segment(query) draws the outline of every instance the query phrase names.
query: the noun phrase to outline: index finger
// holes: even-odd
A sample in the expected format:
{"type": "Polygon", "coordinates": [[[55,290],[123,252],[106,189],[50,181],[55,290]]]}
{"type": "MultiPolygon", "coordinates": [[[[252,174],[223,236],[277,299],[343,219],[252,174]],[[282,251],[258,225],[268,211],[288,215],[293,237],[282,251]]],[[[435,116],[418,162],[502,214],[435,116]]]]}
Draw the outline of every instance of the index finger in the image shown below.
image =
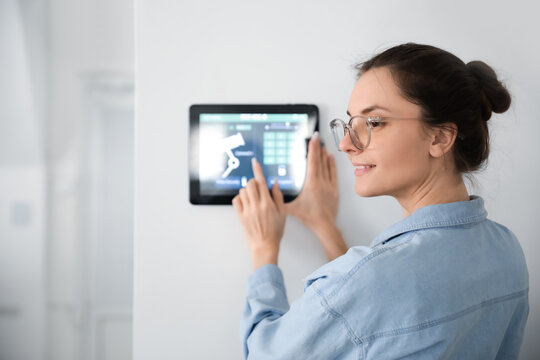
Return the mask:
{"type": "Polygon", "coordinates": [[[259,190],[259,192],[261,196],[266,196],[263,194],[269,195],[268,189],[265,177],[264,176],[261,165],[258,162],[254,156],[252,159],[252,167],[255,179],[257,183],[259,190]]]}
{"type": "Polygon", "coordinates": [[[321,147],[319,137],[320,136],[318,132],[315,132],[311,139],[309,143],[308,149],[307,160],[307,177],[309,178],[312,173],[316,177],[320,170],[319,165],[321,154],[321,147]]]}

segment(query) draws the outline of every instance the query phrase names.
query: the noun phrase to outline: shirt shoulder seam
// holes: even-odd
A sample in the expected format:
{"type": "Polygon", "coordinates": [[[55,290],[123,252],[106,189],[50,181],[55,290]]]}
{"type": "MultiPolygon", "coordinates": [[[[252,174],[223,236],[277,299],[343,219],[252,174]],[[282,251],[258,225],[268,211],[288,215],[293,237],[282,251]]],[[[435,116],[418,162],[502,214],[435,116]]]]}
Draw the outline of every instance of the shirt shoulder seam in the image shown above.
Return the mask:
{"type": "MultiPolygon", "coordinates": [[[[363,344],[362,338],[358,336],[343,314],[334,309],[329,303],[326,297],[318,287],[318,283],[314,282],[310,285],[320,300],[320,304],[326,313],[336,320],[340,321],[343,325],[347,334],[354,344],[358,346],[363,344]]],[[[328,297],[329,298],[333,297],[342,287],[344,283],[366,263],[375,257],[387,251],[403,245],[405,244],[398,244],[396,245],[377,249],[360,260],[352,269],[348,271],[344,278],[340,280],[342,284],[335,290],[330,293],[328,297]]]]}
{"type": "MultiPolygon", "coordinates": [[[[339,280],[340,284],[333,290],[327,295],[329,299],[334,297],[343,287],[354,274],[363,266],[375,258],[390,250],[403,246],[407,244],[406,242],[390,246],[376,249],[371,253],[361,259],[339,280]]],[[[415,236],[416,233],[412,235],[415,236]]]]}

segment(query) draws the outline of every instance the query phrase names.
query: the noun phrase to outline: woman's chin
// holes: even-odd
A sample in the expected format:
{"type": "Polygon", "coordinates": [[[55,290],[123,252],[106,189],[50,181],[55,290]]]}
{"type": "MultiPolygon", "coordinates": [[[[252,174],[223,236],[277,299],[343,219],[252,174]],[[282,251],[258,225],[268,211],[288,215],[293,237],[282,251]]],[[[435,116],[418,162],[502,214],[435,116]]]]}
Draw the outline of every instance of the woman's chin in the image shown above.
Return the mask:
{"type": "Polygon", "coordinates": [[[355,185],[355,191],[359,196],[364,197],[373,197],[381,195],[381,194],[371,187],[370,186],[366,186],[366,184],[360,184],[358,180],[355,185]]]}

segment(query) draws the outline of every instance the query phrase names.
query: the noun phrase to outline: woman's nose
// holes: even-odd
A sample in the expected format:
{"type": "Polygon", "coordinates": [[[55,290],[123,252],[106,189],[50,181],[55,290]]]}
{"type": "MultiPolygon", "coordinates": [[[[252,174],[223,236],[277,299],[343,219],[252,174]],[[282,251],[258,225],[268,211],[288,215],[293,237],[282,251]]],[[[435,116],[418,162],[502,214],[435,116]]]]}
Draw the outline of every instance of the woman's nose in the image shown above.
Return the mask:
{"type": "Polygon", "coordinates": [[[348,153],[353,153],[360,152],[360,150],[354,146],[351,140],[350,134],[348,131],[343,138],[341,140],[339,145],[339,149],[343,152],[348,153]]]}

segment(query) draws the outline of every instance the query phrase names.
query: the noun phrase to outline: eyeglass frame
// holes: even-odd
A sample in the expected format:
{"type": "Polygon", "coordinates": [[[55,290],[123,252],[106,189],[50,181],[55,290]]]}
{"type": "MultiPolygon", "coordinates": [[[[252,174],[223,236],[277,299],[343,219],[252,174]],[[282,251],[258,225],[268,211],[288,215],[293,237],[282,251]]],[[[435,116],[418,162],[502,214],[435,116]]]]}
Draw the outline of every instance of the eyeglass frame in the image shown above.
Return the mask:
{"type": "MultiPolygon", "coordinates": [[[[402,117],[378,116],[355,115],[350,118],[348,123],[338,118],[332,120],[329,125],[333,135],[334,134],[334,130],[338,125],[338,121],[340,122],[339,126],[342,126],[344,130],[344,137],[348,134],[351,139],[351,143],[360,151],[364,151],[369,145],[371,140],[371,130],[373,126],[372,123],[382,123],[386,120],[421,120],[417,117],[413,118],[402,117]],[[355,118],[360,118],[365,120],[365,123],[368,130],[368,138],[365,147],[359,147],[356,142],[360,143],[358,136],[356,131],[352,128],[351,123],[355,118]],[[351,129],[356,140],[351,136],[351,129]]],[[[335,135],[334,140],[339,151],[343,151],[340,148],[340,143],[337,143],[335,135]]],[[[434,120],[434,118],[423,118],[429,120],[434,120]]]]}

